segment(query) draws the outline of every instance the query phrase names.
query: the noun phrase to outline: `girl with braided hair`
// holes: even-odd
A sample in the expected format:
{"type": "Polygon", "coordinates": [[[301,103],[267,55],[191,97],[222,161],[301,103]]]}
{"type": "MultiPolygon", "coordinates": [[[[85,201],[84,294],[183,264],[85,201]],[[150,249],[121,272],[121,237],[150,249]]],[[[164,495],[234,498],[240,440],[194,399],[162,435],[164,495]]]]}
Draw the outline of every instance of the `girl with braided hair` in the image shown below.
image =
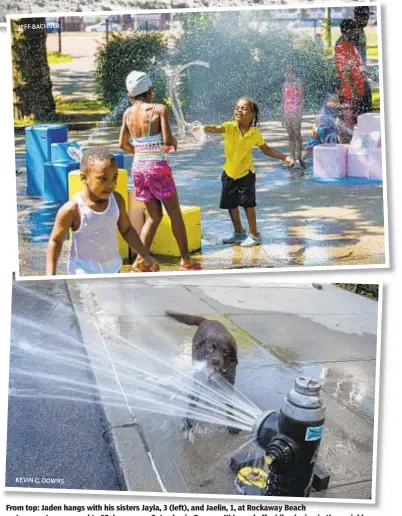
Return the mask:
{"type": "Polygon", "coordinates": [[[231,236],[222,240],[222,244],[239,244],[243,247],[251,247],[261,244],[261,236],[257,229],[256,217],[255,172],[252,153],[253,147],[257,146],[267,156],[282,160],[288,166],[294,166],[294,160],[267,145],[260,131],[257,127],[259,111],[258,105],[251,99],[247,97],[242,97],[237,100],[234,109],[234,120],[225,122],[217,126],[212,125],[198,126],[193,129],[194,133],[201,130],[207,133],[219,133],[223,135],[226,161],[222,172],[222,190],[220,208],[228,210],[235,230],[231,236]],[[249,227],[248,236],[242,225],[239,209],[240,205],[245,211],[249,227]]]}

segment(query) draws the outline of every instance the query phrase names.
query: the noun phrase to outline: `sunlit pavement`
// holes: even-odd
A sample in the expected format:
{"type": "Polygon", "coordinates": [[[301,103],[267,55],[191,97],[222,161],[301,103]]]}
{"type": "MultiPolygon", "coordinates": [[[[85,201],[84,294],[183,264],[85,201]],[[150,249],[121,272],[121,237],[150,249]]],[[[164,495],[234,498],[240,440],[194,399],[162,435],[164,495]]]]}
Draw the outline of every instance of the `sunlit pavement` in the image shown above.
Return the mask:
{"type": "MultiPolygon", "coordinates": [[[[254,267],[258,268],[320,266],[368,265],[385,263],[383,187],[378,185],[345,186],[312,183],[310,165],[304,177],[296,171],[283,167],[280,162],[269,160],[257,149],[254,154],[257,176],[257,224],[262,236],[262,245],[254,248],[242,248],[238,246],[225,246],[221,244],[222,238],[231,234],[232,228],[227,212],[219,209],[221,184],[220,179],[224,159],[222,140],[219,136],[210,136],[207,144],[201,145],[189,136],[188,142],[179,142],[179,152],[169,154],[181,204],[201,206],[202,224],[202,250],[193,256],[200,260],[205,270],[222,270],[254,267]]],[[[44,275],[46,246],[57,208],[25,196],[26,176],[23,171],[17,178],[20,257],[20,275],[44,275]]],[[[284,130],[278,122],[269,122],[260,125],[267,143],[286,153],[286,138],[284,130]]],[[[105,145],[117,150],[118,128],[110,127],[101,131],[93,141],[94,145],[105,145]]],[[[25,167],[24,141],[23,136],[16,136],[17,168],[25,167]]],[[[162,271],[178,270],[178,260],[161,257],[162,271]]],[[[69,242],[66,242],[58,273],[65,274],[69,242]]],[[[303,138],[307,139],[310,133],[311,117],[304,117],[303,138]]],[[[87,133],[71,132],[68,138],[79,142],[86,139],[87,133]]],[[[127,273],[130,268],[127,264],[122,270],[127,273]]]]}
{"type": "MultiPolygon", "coordinates": [[[[332,498],[370,498],[373,461],[373,439],[376,357],[377,303],[334,286],[324,285],[319,290],[310,284],[272,284],[272,278],[265,275],[228,275],[223,276],[195,276],[141,280],[133,278],[68,282],[68,288],[78,319],[90,361],[95,360],[100,372],[94,371],[95,379],[101,388],[116,388],[116,377],[120,382],[122,391],[130,400],[130,392],[136,392],[135,381],[116,366],[112,369],[110,364],[137,364],[142,352],[151,351],[163,359],[162,375],[171,366],[177,369],[177,376],[191,361],[191,339],[196,328],[182,325],[165,317],[164,309],[202,315],[222,321],[236,337],[239,351],[239,363],[236,384],[243,394],[263,410],[279,409],[299,373],[321,378],[326,406],[325,431],[318,462],[331,473],[330,488],[312,496],[332,498]]],[[[157,471],[168,492],[183,493],[234,494],[233,475],[229,468],[230,458],[239,447],[251,438],[247,431],[235,436],[214,425],[196,436],[193,444],[180,434],[180,419],[152,413],[143,413],[133,408],[139,427],[117,428],[111,432],[111,442],[120,473],[128,490],[159,492],[161,487],[145,453],[138,428],[151,452],[157,471]]],[[[105,405],[106,418],[111,426],[129,424],[133,416],[125,409],[118,409],[105,405]]]]}

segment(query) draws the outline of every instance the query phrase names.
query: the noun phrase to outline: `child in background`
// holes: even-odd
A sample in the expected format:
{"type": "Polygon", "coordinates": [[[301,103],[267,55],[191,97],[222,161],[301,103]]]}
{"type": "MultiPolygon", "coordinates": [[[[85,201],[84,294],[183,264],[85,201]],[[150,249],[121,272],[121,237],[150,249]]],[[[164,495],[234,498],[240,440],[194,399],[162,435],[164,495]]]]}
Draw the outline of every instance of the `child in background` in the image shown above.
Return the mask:
{"type": "Polygon", "coordinates": [[[336,72],[341,81],[341,91],[340,95],[342,104],[342,108],[340,118],[342,121],[342,128],[339,133],[341,143],[350,143],[353,133],[354,127],[357,122],[357,106],[362,104],[365,93],[365,82],[366,76],[363,61],[355,45],[357,34],[357,25],[355,21],[351,19],[343,19],[340,25],[341,37],[336,44],[335,51],[335,58],[336,72]]]}
{"type": "Polygon", "coordinates": [[[223,244],[239,244],[244,247],[256,246],[261,244],[261,237],[257,230],[256,216],[255,173],[252,154],[253,147],[257,146],[267,156],[282,160],[288,166],[294,166],[294,160],[270,147],[265,143],[261,133],[257,127],[259,109],[257,104],[248,97],[243,97],[237,100],[234,110],[234,120],[226,122],[219,126],[208,125],[194,128],[194,132],[201,130],[211,133],[222,133],[225,143],[225,152],[226,160],[222,177],[222,192],[220,204],[220,209],[228,209],[234,228],[234,234],[228,238],[223,239],[223,244]],[[249,228],[249,235],[243,228],[238,207],[243,206],[247,217],[249,228]]]}
{"type": "Polygon", "coordinates": [[[341,85],[339,77],[335,77],[331,83],[330,92],[327,94],[320,112],[313,127],[312,137],[307,144],[306,149],[303,155],[303,162],[311,154],[315,146],[325,143],[338,143],[339,112],[341,107],[340,102],[340,95],[341,85]]]}
{"type": "Polygon", "coordinates": [[[155,259],[151,257],[143,245],[137,233],[132,227],[126,211],[124,200],[120,194],[114,191],[116,186],[118,171],[114,158],[108,150],[100,146],[86,151],[82,158],[80,167],[81,179],[85,186],[84,190],[74,196],[72,200],[63,205],[58,212],[48,246],[46,268],[46,275],[55,275],[58,261],[68,231],[72,229],[72,243],[70,251],[68,266],[68,274],[90,274],[119,273],[122,263],[122,259],[118,252],[117,233],[117,228],[127,243],[137,251],[142,258],[141,266],[133,269],[137,272],[159,271],[159,266],[155,259]]]}
{"type": "MultiPolygon", "coordinates": [[[[177,143],[171,132],[167,107],[161,104],[154,104],[152,83],[149,77],[143,72],[133,71],[127,76],[126,83],[129,98],[133,104],[124,114],[120,134],[119,144],[120,148],[134,155],[133,165],[131,170],[137,200],[145,203],[147,211],[149,215],[141,231],[141,240],[146,248],[150,249],[159,225],[163,217],[162,202],[171,221],[172,230],[181,254],[180,270],[201,270],[200,264],[190,258],[186,230],[171,169],[166,159],[166,153],[171,145],[177,150],[177,143]]],[[[136,264],[140,262],[143,258],[137,257],[136,264]]]]}
{"type": "Polygon", "coordinates": [[[303,104],[303,85],[296,77],[292,65],[287,65],[284,73],[285,82],[282,89],[282,110],[283,122],[287,131],[289,140],[290,153],[293,160],[297,160],[296,164],[304,169],[304,163],[302,157],[302,143],[301,128],[303,104]]]}

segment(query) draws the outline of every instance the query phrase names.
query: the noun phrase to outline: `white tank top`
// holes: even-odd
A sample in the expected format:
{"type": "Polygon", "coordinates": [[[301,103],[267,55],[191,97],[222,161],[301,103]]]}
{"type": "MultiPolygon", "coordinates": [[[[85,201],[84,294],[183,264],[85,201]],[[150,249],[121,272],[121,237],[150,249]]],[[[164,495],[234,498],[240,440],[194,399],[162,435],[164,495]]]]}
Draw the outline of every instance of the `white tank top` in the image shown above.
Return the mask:
{"type": "Polygon", "coordinates": [[[79,228],[73,232],[72,243],[70,251],[68,266],[68,274],[92,274],[115,273],[119,272],[122,264],[122,258],[118,252],[117,233],[118,229],[117,225],[119,217],[119,208],[116,200],[114,194],[110,195],[107,208],[102,212],[96,212],[89,208],[82,197],[81,193],[77,193],[73,198],[78,204],[81,222],[79,228]]]}

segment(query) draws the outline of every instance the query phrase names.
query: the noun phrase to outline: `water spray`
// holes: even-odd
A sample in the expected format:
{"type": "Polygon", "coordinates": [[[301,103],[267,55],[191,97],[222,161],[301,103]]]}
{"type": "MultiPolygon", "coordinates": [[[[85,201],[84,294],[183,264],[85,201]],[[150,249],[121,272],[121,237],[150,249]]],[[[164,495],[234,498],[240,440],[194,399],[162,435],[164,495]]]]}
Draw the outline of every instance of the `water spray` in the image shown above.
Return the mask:
{"type": "MultiPolygon", "coordinates": [[[[243,461],[237,457],[233,457],[231,461],[232,470],[237,469],[237,475],[235,479],[235,487],[240,494],[253,495],[303,497],[308,497],[315,478],[314,470],[316,463],[324,427],[325,413],[325,403],[320,395],[321,385],[317,379],[302,376],[296,379],[294,388],[289,391],[284,400],[284,404],[279,413],[274,411],[266,412],[255,422],[253,429],[253,439],[263,453],[243,461]]],[[[316,473],[316,485],[321,489],[327,487],[329,480],[329,474],[324,475],[324,482],[318,485],[323,475],[316,473]]]]}
{"type": "MultiPolygon", "coordinates": [[[[177,90],[178,79],[180,74],[189,67],[194,65],[201,66],[208,68],[210,67],[209,63],[201,60],[197,60],[178,67],[173,71],[168,84],[169,95],[172,103],[172,110],[176,120],[178,128],[178,132],[179,138],[184,138],[187,130],[195,136],[197,134],[191,131],[196,127],[201,126],[200,122],[189,123],[185,121],[184,117],[178,97],[177,90]]],[[[200,136],[201,136],[206,133],[202,132],[200,136]]]]}

